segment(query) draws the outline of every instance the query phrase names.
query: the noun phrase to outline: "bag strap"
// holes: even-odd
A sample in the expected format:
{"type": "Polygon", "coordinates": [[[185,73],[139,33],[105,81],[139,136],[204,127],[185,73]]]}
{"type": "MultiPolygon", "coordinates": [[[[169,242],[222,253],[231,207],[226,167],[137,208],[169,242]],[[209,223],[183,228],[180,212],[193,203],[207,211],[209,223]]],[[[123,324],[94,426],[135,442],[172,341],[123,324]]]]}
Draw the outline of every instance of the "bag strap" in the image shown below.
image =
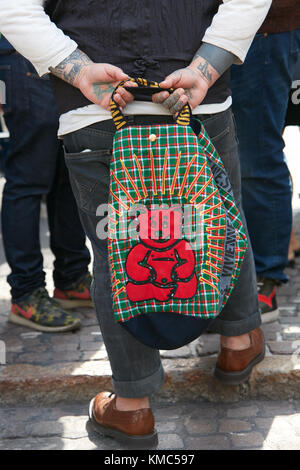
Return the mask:
{"type": "MultiPolygon", "coordinates": [[[[144,79],[145,78],[130,78],[119,83],[114,90],[111,97],[110,102],[110,107],[113,120],[117,130],[128,124],[127,123],[126,118],[115,101],[114,96],[117,91],[119,87],[124,87],[129,91],[129,86],[128,88],[123,85],[129,81],[133,82],[137,84],[139,88],[144,89],[153,94],[162,91],[169,91],[167,92],[172,93],[176,90],[172,88],[168,89],[162,89],[157,82],[144,79]]],[[[188,103],[187,103],[178,114],[175,120],[176,124],[186,126],[190,125],[192,114],[191,109],[188,103]]],[[[131,88],[132,91],[137,88],[131,88]]]]}

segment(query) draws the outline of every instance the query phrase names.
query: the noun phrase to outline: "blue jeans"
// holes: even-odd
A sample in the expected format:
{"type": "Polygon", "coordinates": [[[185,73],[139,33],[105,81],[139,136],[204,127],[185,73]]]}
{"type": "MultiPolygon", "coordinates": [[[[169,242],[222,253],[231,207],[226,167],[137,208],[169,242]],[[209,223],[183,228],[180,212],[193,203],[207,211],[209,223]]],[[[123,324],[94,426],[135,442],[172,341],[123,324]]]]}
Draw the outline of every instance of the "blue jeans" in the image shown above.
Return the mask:
{"type": "MultiPolygon", "coordinates": [[[[107,204],[109,195],[109,171],[115,127],[111,119],[93,125],[64,136],[67,166],[70,172],[71,182],[86,232],[91,241],[94,254],[94,263],[92,295],[100,327],[112,369],[114,390],[118,396],[135,398],[148,395],[158,390],[163,383],[164,377],[159,351],[148,347],[139,342],[120,325],[114,321],[106,239],[97,238],[96,228],[101,219],[96,213],[99,204],[107,204]],[[89,148],[91,152],[82,152],[89,148]]],[[[246,253],[238,281],[223,311],[210,326],[210,330],[225,336],[239,336],[257,328],[261,322],[258,305],[256,279],[254,263],[251,246],[246,253]]],[[[200,116],[207,131],[221,156],[229,176],[237,205],[241,211],[241,216],[244,218],[241,208],[241,198],[240,173],[234,122],[231,109],[224,112],[208,116],[200,116]]],[[[132,123],[138,125],[154,123],[173,123],[172,117],[161,116],[136,116],[127,118],[132,123]]]]}
{"type": "Polygon", "coordinates": [[[4,106],[5,118],[10,134],[9,148],[3,162],[3,168],[6,180],[3,194],[2,211],[2,231],[5,254],[12,273],[8,277],[13,301],[21,300],[37,288],[45,286],[45,274],[43,270],[43,260],[40,245],[39,221],[42,196],[46,197],[50,235],[50,245],[55,257],[53,277],[55,286],[61,289],[66,289],[86,274],[90,260],[90,255],[85,243],[86,239],[83,231],[64,160],[62,145],[57,139],[58,115],[48,79],[40,79],[31,65],[17,53],[9,55],[0,55],[0,80],[4,80],[6,87],[6,105],[4,106]]]}
{"type": "Polygon", "coordinates": [[[282,136],[295,63],[300,50],[300,29],[292,32],[267,35],[257,33],[243,66],[232,66],[232,79],[233,109],[236,120],[241,165],[242,187],[242,200],[253,250],[257,275],[285,282],[287,278],[283,271],[287,263],[288,249],[292,222],[291,191],[290,177],[283,153],[284,143],[282,136]]]}

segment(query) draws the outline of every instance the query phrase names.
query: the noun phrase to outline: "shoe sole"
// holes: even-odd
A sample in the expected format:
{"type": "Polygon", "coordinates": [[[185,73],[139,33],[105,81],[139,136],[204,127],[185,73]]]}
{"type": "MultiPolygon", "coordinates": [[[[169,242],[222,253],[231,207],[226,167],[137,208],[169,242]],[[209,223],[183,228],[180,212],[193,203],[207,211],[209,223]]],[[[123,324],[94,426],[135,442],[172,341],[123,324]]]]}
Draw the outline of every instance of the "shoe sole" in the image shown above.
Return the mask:
{"type": "Polygon", "coordinates": [[[12,323],[30,328],[41,332],[61,332],[72,331],[80,328],[81,326],[81,321],[79,320],[74,323],[70,325],[55,327],[51,327],[40,325],[36,323],[22,317],[16,315],[11,312],[10,313],[8,319],[8,321],[12,323]]]}
{"type": "Polygon", "coordinates": [[[59,299],[55,297],[53,297],[55,301],[57,301],[63,309],[67,310],[70,309],[85,307],[93,308],[94,306],[92,301],[90,300],[69,300],[59,299]]]}
{"type": "Polygon", "coordinates": [[[261,314],[261,318],[262,324],[264,324],[274,322],[278,320],[279,316],[279,309],[277,309],[272,311],[264,313],[261,314]]]}
{"type": "Polygon", "coordinates": [[[241,371],[235,372],[225,372],[216,366],[214,374],[217,379],[224,384],[229,385],[238,385],[245,382],[250,377],[253,367],[264,359],[265,355],[265,346],[263,351],[251,361],[245,369],[241,371]]]}
{"type": "Polygon", "coordinates": [[[134,435],[130,435],[126,434],[119,430],[102,426],[98,423],[94,417],[93,412],[94,402],[94,398],[90,401],[89,410],[89,419],[92,426],[95,431],[99,434],[112,438],[121,443],[132,448],[142,448],[146,449],[158,446],[158,437],[156,429],[152,434],[140,436],[134,435]]]}

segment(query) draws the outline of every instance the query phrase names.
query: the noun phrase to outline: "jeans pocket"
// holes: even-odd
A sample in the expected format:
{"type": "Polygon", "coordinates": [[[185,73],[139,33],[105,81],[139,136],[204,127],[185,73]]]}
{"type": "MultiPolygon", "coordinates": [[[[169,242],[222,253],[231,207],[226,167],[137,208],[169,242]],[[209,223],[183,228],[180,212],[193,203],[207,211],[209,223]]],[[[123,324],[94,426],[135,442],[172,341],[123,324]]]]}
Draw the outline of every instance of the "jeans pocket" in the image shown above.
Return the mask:
{"type": "Polygon", "coordinates": [[[213,135],[211,138],[211,139],[214,144],[214,145],[223,138],[230,133],[230,129],[228,125],[226,128],[221,131],[221,132],[216,135],[213,135]]]}
{"type": "Polygon", "coordinates": [[[233,135],[232,132],[233,126],[232,117],[232,113],[230,109],[226,111],[221,113],[217,113],[214,117],[203,120],[204,126],[213,144],[216,148],[220,156],[231,148],[233,144],[232,139],[233,135]]]}
{"type": "Polygon", "coordinates": [[[85,212],[95,216],[100,205],[106,205],[108,201],[109,189],[109,168],[111,156],[111,150],[97,150],[93,151],[76,153],[67,153],[65,150],[65,159],[67,167],[69,171],[71,184],[79,209],[85,212]]]}

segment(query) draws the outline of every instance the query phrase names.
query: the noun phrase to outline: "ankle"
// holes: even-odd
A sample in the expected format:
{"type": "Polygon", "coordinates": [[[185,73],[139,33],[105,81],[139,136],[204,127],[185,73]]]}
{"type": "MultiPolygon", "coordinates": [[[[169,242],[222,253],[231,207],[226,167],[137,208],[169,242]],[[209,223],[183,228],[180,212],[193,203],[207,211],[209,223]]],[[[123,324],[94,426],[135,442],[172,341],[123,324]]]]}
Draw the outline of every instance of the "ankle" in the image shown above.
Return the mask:
{"type": "Polygon", "coordinates": [[[116,399],[116,406],[117,410],[122,411],[133,411],[146,408],[150,408],[149,400],[148,397],[136,398],[125,398],[117,396],[116,399]]]}
{"type": "Polygon", "coordinates": [[[238,336],[227,337],[225,336],[221,336],[221,346],[222,346],[228,349],[237,350],[241,350],[248,349],[251,345],[250,337],[248,333],[238,336]]]}

